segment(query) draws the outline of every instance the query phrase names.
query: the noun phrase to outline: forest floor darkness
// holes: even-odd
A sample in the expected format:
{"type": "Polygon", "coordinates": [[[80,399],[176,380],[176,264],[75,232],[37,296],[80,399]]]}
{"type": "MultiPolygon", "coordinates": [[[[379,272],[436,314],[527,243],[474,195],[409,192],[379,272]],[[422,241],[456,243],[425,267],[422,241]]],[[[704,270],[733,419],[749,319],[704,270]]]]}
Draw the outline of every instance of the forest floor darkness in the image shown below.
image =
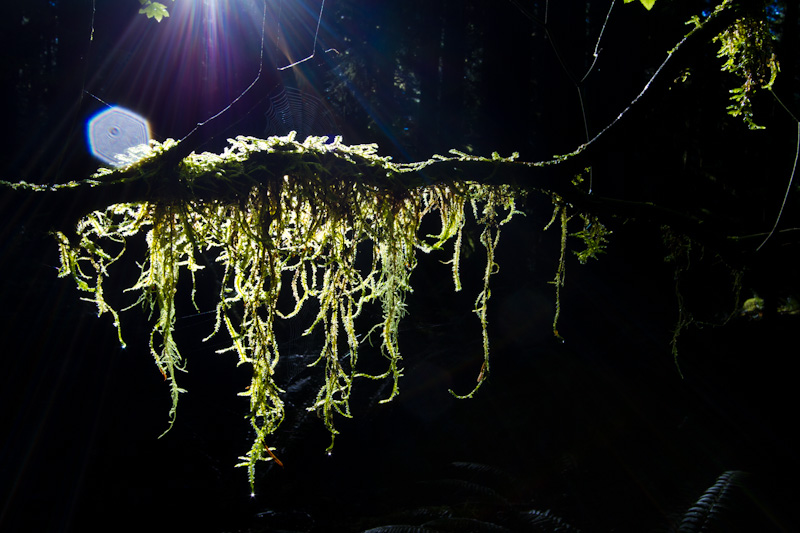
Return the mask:
{"type": "MultiPolygon", "coordinates": [[[[357,531],[392,523],[411,523],[410,515],[442,510],[488,523],[500,523],[512,512],[547,511],[584,532],[669,531],[723,471],[747,471],[744,500],[723,511],[751,518],[761,531],[797,531],[799,524],[794,508],[798,470],[797,437],[793,431],[795,387],[790,365],[799,342],[796,316],[759,321],[737,316],[727,326],[688,330],[680,337],[680,378],[668,345],[677,315],[673,277],[656,232],[632,225],[617,225],[608,254],[587,265],[569,262],[559,329],[566,343],[552,337],[553,288],[558,232],[540,233],[546,211],[536,209],[510,223],[502,236],[490,303],[492,375],[473,400],[455,400],[446,390],[469,391],[481,366],[480,327],[471,309],[484,261],[479,251],[464,260],[464,291],[454,294],[445,256],[422,256],[401,337],[406,366],[399,399],[388,405],[376,402],[388,392],[384,385],[358,382],[352,420],[341,420],[333,454],[325,456],[328,436],[316,415],[290,415],[274,441],[285,468],[265,464],[259,469],[256,496],[251,499],[245,470],[232,467],[248,447],[247,400],[235,395],[247,385],[247,368],[237,368],[232,354],[214,354],[225,339],[200,342],[213,328],[214,313],[198,314],[184,301],[176,335],[189,364],[174,429],[158,440],[167,423],[169,390],[148,355],[146,316],[136,309],[122,315],[126,349],[121,351],[108,315],[98,319],[91,303],[81,301],[72,281],[56,278],[57,251],[40,222],[26,217],[6,218],[2,259],[2,431],[0,531],[168,530],[189,531],[357,531]]],[[[304,369],[314,342],[286,342],[284,374],[294,378],[294,408],[313,399],[313,369],[304,369]]],[[[120,268],[111,286],[121,289],[135,282],[135,270],[120,268]]],[[[366,346],[361,361],[383,361],[366,346]]]]}

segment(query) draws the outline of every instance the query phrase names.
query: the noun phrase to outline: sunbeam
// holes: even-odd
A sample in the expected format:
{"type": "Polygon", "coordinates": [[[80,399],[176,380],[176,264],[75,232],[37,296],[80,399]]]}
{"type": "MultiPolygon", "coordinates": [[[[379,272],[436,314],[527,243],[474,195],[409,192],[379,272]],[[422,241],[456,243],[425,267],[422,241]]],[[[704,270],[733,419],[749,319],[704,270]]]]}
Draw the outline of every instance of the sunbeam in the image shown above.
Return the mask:
{"type": "MultiPolygon", "coordinates": [[[[96,39],[96,55],[100,49],[104,55],[88,89],[106,101],[123,105],[149,118],[156,138],[182,138],[198,124],[215,115],[243,93],[262,72],[262,28],[264,20],[264,4],[256,0],[204,0],[195,2],[175,2],[169,18],[158,23],[139,16],[132,17],[117,39],[106,31],[96,39]]],[[[264,67],[263,72],[275,70],[264,67]]]]}

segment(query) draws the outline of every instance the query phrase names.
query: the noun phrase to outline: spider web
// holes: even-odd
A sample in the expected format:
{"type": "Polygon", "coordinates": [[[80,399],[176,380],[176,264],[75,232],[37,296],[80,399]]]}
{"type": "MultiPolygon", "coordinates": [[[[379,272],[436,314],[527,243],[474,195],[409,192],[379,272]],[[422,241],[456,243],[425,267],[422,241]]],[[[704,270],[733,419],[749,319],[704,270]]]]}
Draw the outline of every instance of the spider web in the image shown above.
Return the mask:
{"type": "MultiPolygon", "coordinates": [[[[297,30],[297,14],[284,21],[283,1],[279,0],[276,16],[276,28],[273,39],[275,58],[283,56],[291,63],[277,67],[282,81],[267,94],[268,107],[264,115],[266,119],[265,135],[285,135],[292,131],[296,131],[298,139],[304,139],[310,135],[323,136],[338,132],[337,126],[329,107],[314,88],[315,83],[308,78],[316,76],[310,71],[320,66],[320,61],[315,65],[308,62],[316,57],[321,23],[324,13],[325,1],[321,0],[315,26],[308,18],[304,24],[309,40],[313,29],[313,39],[309,48],[306,38],[290,47],[290,35],[296,36],[304,32],[297,30]],[[293,61],[292,56],[297,57],[299,52],[302,59],[293,61]]],[[[303,16],[313,15],[311,7],[307,7],[303,16]]],[[[331,52],[339,53],[334,49],[329,49],[324,52],[325,56],[331,52]]]]}
{"type": "Polygon", "coordinates": [[[298,139],[303,139],[310,135],[322,136],[329,135],[338,131],[335,121],[324,101],[315,95],[294,87],[279,87],[269,94],[269,106],[265,114],[267,122],[265,130],[265,135],[285,135],[292,131],[296,131],[298,139]]]}
{"type": "MultiPolygon", "coordinates": [[[[339,131],[329,109],[320,97],[309,90],[303,90],[286,84],[283,79],[267,96],[268,108],[264,115],[266,119],[265,135],[285,135],[292,131],[296,131],[298,139],[304,139],[310,135],[330,135],[339,131]]],[[[316,57],[320,28],[324,13],[325,1],[321,0],[313,35],[313,40],[308,55],[289,64],[275,68],[286,80],[294,74],[295,70],[316,57]]],[[[245,96],[259,81],[264,73],[264,52],[268,6],[265,0],[262,27],[261,59],[258,73],[250,85],[238,96],[216,114],[208,119],[198,124],[186,137],[199,127],[226,113],[237,101],[245,96]]],[[[281,40],[286,40],[283,28],[283,0],[278,3],[278,10],[276,16],[278,29],[274,37],[275,53],[277,57],[282,52],[281,40]]],[[[334,49],[327,49],[324,53],[339,53],[334,49]]]]}

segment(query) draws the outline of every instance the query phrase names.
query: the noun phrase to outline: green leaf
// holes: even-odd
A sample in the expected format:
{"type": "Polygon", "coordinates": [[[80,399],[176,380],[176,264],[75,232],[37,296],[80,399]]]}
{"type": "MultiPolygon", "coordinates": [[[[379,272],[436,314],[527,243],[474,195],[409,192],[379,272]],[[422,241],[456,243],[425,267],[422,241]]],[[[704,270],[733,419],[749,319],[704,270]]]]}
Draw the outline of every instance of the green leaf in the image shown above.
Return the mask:
{"type": "MultiPolygon", "coordinates": [[[[640,0],[641,3],[648,11],[651,10],[654,5],[656,1],[657,0],[640,0]]],[[[626,4],[636,1],[634,0],[624,0],[624,3],[626,4]]]]}
{"type": "MultiPolygon", "coordinates": [[[[155,18],[158,23],[165,17],[169,17],[169,13],[166,6],[158,2],[148,2],[148,3],[142,7],[139,11],[140,14],[145,14],[149,18],[155,18]]],[[[143,0],[139,1],[143,3],[143,0]]]]}

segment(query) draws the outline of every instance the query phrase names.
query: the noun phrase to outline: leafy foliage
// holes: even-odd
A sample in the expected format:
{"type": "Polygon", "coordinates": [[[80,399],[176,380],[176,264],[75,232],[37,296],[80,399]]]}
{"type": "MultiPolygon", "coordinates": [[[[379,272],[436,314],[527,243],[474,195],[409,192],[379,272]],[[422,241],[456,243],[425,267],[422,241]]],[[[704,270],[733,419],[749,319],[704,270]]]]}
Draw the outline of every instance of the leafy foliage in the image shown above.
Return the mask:
{"type": "Polygon", "coordinates": [[[138,0],[143,7],[139,10],[139,14],[145,14],[149,18],[155,18],[157,22],[161,22],[162,18],[169,17],[169,13],[166,5],[158,2],[154,2],[150,0],[138,0]]]}
{"type": "Polygon", "coordinates": [[[682,533],[692,533],[704,531],[734,531],[741,530],[741,517],[736,514],[743,507],[741,499],[745,488],[744,480],[747,476],[746,472],[731,470],[722,473],[717,479],[685,514],[679,530],[682,533]]]}

